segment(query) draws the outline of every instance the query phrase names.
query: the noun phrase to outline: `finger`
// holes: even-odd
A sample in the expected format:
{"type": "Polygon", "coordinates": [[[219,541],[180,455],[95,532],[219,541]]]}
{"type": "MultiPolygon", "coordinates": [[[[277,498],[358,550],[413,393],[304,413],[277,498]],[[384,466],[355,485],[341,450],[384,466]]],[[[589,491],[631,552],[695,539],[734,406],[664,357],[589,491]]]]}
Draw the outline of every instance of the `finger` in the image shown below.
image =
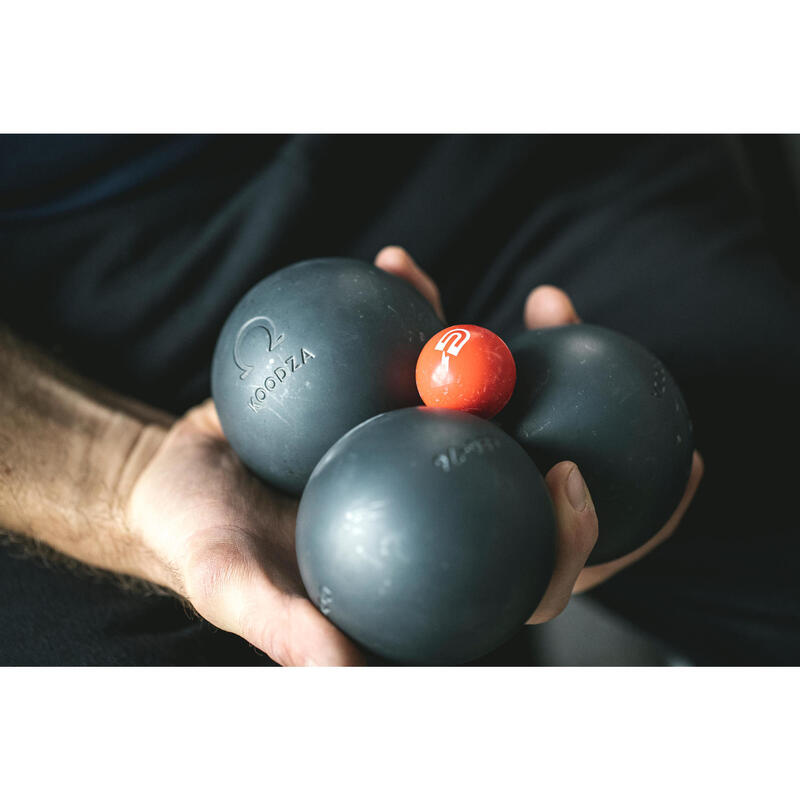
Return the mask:
{"type": "Polygon", "coordinates": [[[562,290],[554,286],[542,285],[533,290],[529,295],[526,301],[524,311],[524,320],[526,328],[533,329],[579,323],[581,321],[568,295],[562,290]]]}
{"type": "Polygon", "coordinates": [[[285,666],[324,665],[337,666],[365,664],[365,660],[358,648],[305,598],[277,587],[259,564],[257,556],[242,538],[231,537],[230,532],[222,532],[219,546],[209,547],[187,570],[185,582],[186,594],[198,613],[218,628],[239,635],[280,664],[285,666]]]}
{"type": "Polygon", "coordinates": [[[697,490],[704,472],[704,463],[699,453],[695,451],[693,455],[692,468],[686,490],[677,508],[664,527],[652,538],[639,548],[620,558],[609,562],[588,567],[583,570],[575,586],[575,593],[583,592],[603,582],[616,573],[642,558],[662,543],[673,534],[689,506],[697,490]]]}
{"type": "Polygon", "coordinates": [[[552,619],[565,609],[572,593],[574,585],[597,540],[598,522],[589,491],[576,465],[568,461],[563,461],[551,468],[546,477],[546,482],[553,501],[557,528],[556,554],[554,571],[546,592],[532,617],[528,620],[528,624],[538,624],[552,619]]]}
{"type": "Polygon", "coordinates": [[[382,249],[375,258],[375,265],[387,272],[394,274],[410,283],[426,298],[443,322],[445,318],[439,291],[433,279],[418,266],[405,249],[395,246],[389,246],[382,249]]]}

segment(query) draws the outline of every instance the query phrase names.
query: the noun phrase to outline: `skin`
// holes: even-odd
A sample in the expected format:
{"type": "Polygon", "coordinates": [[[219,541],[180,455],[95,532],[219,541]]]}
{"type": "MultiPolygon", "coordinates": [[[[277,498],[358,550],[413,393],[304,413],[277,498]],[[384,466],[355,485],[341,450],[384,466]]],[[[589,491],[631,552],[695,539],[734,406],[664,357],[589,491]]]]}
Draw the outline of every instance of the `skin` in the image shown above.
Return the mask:
{"type": "MultiPolygon", "coordinates": [[[[211,399],[177,419],[100,387],[67,370],[0,330],[0,370],[7,378],[0,388],[0,527],[25,535],[89,565],[147,580],[178,594],[215,626],[239,635],[283,665],[356,665],[366,663],[363,654],[310,603],[302,586],[293,548],[297,502],[263,484],[244,467],[225,439],[211,399]]],[[[697,453],[686,494],[667,525],[640,549],[612,563],[584,568],[599,529],[591,498],[575,463],[561,462],[548,471],[546,482],[553,499],[558,526],[556,566],[548,590],[530,621],[537,624],[553,618],[565,608],[572,593],[592,587],[640,558],[674,532],[701,479],[702,463],[697,453]]],[[[530,294],[523,313],[529,328],[580,322],[568,297],[555,287],[539,287],[530,294]]],[[[388,247],[377,254],[375,265],[410,282],[426,297],[444,321],[441,299],[434,283],[402,248],[388,247]]]]}

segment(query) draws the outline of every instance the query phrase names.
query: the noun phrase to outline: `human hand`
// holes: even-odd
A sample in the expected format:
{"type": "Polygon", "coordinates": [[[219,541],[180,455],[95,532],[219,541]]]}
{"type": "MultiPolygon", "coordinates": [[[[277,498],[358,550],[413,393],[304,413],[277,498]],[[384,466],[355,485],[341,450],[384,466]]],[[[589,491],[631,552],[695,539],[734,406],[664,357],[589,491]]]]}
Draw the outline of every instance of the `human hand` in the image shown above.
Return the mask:
{"type": "MultiPolygon", "coordinates": [[[[294,536],[297,501],[265,485],[245,468],[225,439],[211,400],[191,410],[167,430],[148,427],[148,446],[136,448],[126,468],[133,476],[123,504],[127,530],[152,554],[144,575],[184,596],[202,616],[221,629],[238,634],[283,665],[345,665],[366,663],[363,655],[355,645],[314,607],[304,591],[295,556],[294,536]]],[[[597,521],[590,497],[575,465],[564,461],[547,472],[546,481],[554,503],[558,525],[557,555],[553,578],[531,622],[543,622],[563,611],[574,588],[587,588],[586,581],[598,582],[637,558],[672,532],[694,492],[690,490],[669,525],[643,548],[612,564],[583,568],[597,537],[597,521]]],[[[412,283],[430,302],[444,319],[437,287],[403,249],[392,247],[378,253],[376,265],[412,283]]],[[[531,326],[564,323],[564,308],[550,308],[554,296],[544,297],[540,291],[535,302],[529,302],[525,315],[531,326]]]]}

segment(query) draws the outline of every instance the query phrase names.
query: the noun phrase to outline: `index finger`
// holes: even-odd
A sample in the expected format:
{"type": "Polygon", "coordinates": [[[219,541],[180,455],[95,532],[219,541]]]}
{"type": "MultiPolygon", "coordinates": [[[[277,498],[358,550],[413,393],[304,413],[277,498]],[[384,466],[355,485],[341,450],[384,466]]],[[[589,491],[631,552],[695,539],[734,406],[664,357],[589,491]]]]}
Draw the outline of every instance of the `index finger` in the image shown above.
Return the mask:
{"type": "Polygon", "coordinates": [[[557,287],[550,285],[541,285],[533,290],[528,296],[524,309],[524,320],[526,328],[533,329],[551,327],[569,324],[575,324],[581,321],[567,293],[557,287]]]}
{"type": "Polygon", "coordinates": [[[432,306],[441,320],[445,320],[439,289],[433,279],[417,265],[415,261],[405,249],[395,246],[384,247],[375,257],[376,266],[407,281],[419,291],[432,306]]]}

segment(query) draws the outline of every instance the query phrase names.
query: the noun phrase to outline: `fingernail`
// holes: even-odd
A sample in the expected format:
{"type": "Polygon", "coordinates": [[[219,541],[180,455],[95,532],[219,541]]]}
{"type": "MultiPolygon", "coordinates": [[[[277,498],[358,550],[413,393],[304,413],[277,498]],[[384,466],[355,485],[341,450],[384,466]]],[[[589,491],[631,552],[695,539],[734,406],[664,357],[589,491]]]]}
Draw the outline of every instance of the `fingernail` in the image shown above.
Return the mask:
{"type": "Polygon", "coordinates": [[[566,483],[566,492],[568,500],[574,509],[579,512],[583,511],[586,507],[588,502],[588,491],[585,483],[577,467],[573,467],[568,476],[566,483]]]}
{"type": "Polygon", "coordinates": [[[304,664],[305,667],[317,667],[318,663],[312,658],[311,657],[307,657],[304,664]]]}

